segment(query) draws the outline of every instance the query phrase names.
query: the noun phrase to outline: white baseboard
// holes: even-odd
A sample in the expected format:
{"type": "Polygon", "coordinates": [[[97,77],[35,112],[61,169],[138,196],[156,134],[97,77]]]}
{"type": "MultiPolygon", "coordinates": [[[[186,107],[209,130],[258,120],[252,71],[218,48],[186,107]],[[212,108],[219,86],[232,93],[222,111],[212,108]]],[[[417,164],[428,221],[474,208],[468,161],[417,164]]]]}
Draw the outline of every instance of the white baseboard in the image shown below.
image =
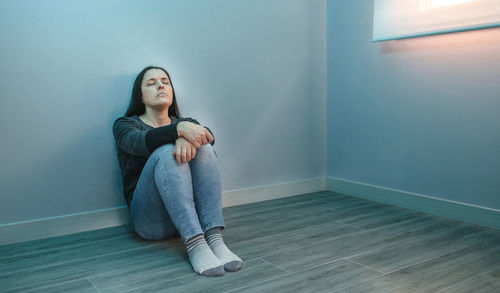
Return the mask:
{"type": "Polygon", "coordinates": [[[33,220],[0,225],[0,245],[8,244],[27,241],[75,233],[105,228],[122,225],[128,223],[128,206],[108,209],[60,216],[33,220]]]}
{"type": "Polygon", "coordinates": [[[475,205],[438,198],[389,188],[373,185],[332,177],[327,177],[327,183],[326,190],[339,193],[364,199],[418,211],[438,216],[500,230],[500,210],[475,205]]]}
{"type": "Polygon", "coordinates": [[[297,181],[293,181],[281,183],[248,188],[236,189],[225,191],[222,196],[222,206],[225,207],[239,205],[256,202],[292,196],[302,194],[322,191],[326,190],[326,177],[318,177],[320,178],[309,179],[297,181]]]}
{"type": "MultiPolygon", "coordinates": [[[[122,225],[129,223],[128,206],[121,206],[108,209],[47,218],[0,225],[0,245],[15,243],[45,238],[105,228],[122,225]]],[[[326,177],[317,178],[246,188],[229,190],[222,193],[222,206],[226,207],[268,200],[308,193],[323,191],[326,189],[326,177]]]]}

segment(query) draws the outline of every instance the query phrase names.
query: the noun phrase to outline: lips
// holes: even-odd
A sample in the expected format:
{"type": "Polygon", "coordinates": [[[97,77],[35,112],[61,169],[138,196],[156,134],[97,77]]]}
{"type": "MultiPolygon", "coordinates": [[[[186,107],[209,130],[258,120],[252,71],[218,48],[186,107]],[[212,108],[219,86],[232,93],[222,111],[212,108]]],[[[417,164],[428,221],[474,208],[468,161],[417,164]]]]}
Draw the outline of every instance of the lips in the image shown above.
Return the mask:
{"type": "Polygon", "coordinates": [[[156,96],[167,96],[167,94],[163,92],[161,93],[160,93],[156,96]]]}

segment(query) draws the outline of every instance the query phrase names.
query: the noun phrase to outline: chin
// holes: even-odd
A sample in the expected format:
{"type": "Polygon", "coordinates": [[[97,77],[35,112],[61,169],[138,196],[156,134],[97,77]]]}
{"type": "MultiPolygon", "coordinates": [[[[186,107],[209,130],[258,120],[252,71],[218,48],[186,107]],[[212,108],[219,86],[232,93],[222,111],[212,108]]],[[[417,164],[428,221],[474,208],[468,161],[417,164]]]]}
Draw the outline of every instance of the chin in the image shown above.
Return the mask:
{"type": "Polygon", "coordinates": [[[165,108],[169,108],[169,107],[171,104],[171,102],[169,101],[162,102],[160,101],[153,106],[153,107],[158,110],[164,110],[165,108]]]}

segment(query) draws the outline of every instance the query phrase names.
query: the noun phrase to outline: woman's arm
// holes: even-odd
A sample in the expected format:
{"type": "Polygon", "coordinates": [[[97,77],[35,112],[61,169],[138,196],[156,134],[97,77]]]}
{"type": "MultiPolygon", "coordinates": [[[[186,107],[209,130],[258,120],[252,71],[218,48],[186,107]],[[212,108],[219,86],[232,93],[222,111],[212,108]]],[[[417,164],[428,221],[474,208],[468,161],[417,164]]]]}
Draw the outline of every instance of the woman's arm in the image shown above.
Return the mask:
{"type": "MultiPolygon", "coordinates": [[[[198,121],[189,117],[179,119],[176,123],[147,130],[142,130],[129,118],[125,117],[121,117],[116,119],[113,125],[113,132],[116,143],[119,148],[125,152],[137,156],[148,156],[158,147],[165,144],[175,144],[177,139],[179,138],[177,128],[178,123],[185,121],[194,123],[199,125],[198,121]]],[[[215,141],[211,141],[212,145],[215,141]]],[[[207,130],[211,132],[206,126],[207,130]]]]}
{"type": "Polygon", "coordinates": [[[147,131],[141,130],[128,118],[124,117],[119,117],[121,118],[116,119],[113,125],[113,133],[115,140],[117,148],[122,151],[132,155],[139,156],[145,156],[149,154],[149,150],[146,145],[145,138],[147,131]]]}
{"type": "MultiPolygon", "coordinates": [[[[191,122],[197,125],[201,126],[198,121],[192,118],[188,117],[178,118],[177,122],[164,126],[155,128],[148,131],[146,135],[146,144],[151,153],[160,146],[164,144],[175,144],[177,139],[180,137],[179,132],[179,122],[191,122]]],[[[211,133],[212,133],[208,127],[202,126],[206,129],[211,133]]],[[[215,142],[215,138],[211,143],[213,147],[215,142]]]]}
{"type": "Polygon", "coordinates": [[[138,127],[134,121],[126,117],[120,117],[113,123],[113,133],[118,148],[129,154],[137,156],[148,156],[157,148],[162,145],[169,143],[174,144],[178,137],[176,128],[177,123],[172,124],[147,130],[143,130],[138,127]]]}

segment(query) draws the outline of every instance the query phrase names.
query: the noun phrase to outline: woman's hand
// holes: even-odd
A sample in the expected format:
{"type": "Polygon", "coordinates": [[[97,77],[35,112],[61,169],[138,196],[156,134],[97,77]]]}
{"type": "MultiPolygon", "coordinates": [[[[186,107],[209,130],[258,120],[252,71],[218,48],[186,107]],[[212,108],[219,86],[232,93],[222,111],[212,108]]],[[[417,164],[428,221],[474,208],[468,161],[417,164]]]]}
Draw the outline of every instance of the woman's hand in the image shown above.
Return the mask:
{"type": "Polygon", "coordinates": [[[196,153],[196,147],[184,138],[180,136],[176,141],[174,149],[174,153],[172,155],[176,158],[178,165],[180,165],[182,160],[183,163],[188,162],[195,157],[196,153]]]}
{"type": "Polygon", "coordinates": [[[204,127],[191,122],[186,121],[182,121],[177,124],[177,128],[178,136],[184,138],[193,145],[197,148],[201,147],[201,146],[212,142],[214,139],[211,133],[204,127]]]}

